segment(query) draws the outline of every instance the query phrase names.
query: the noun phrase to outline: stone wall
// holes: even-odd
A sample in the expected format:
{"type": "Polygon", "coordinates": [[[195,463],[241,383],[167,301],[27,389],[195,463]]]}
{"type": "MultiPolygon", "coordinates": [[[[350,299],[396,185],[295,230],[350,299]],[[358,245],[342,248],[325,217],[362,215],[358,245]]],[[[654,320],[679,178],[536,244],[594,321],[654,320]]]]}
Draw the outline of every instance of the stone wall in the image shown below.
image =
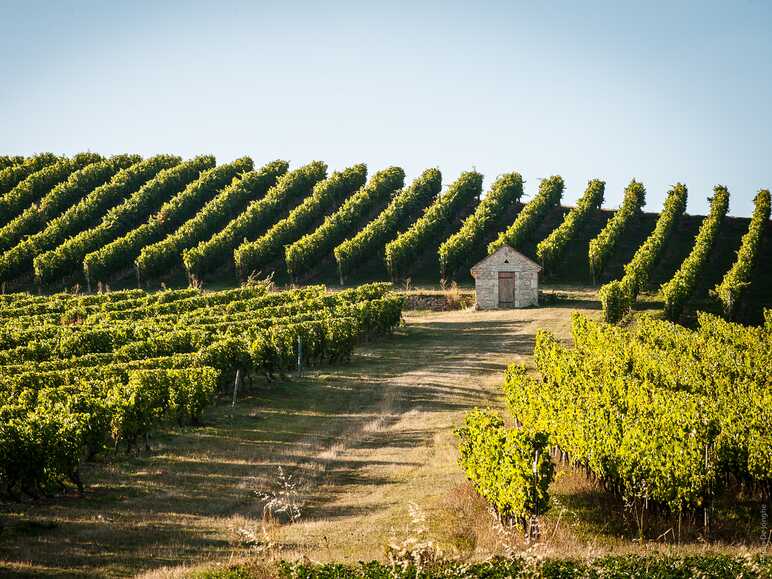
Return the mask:
{"type": "Polygon", "coordinates": [[[484,269],[478,273],[475,282],[477,301],[477,307],[481,309],[494,309],[498,307],[498,272],[491,269],[484,269]]]}
{"type": "Polygon", "coordinates": [[[464,309],[471,307],[475,302],[474,292],[470,291],[462,291],[457,293],[451,293],[447,295],[439,293],[425,293],[427,294],[409,292],[403,294],[405,299],[404,310],[419,310],[446,311],[464,309]]]}
{"type": "Polygon", "coordinates": [[[525,307],[538,305],[538,272],[530,271],[523,271],[517,274],[517,285],[515,289],[515,307],[525,307]]]}

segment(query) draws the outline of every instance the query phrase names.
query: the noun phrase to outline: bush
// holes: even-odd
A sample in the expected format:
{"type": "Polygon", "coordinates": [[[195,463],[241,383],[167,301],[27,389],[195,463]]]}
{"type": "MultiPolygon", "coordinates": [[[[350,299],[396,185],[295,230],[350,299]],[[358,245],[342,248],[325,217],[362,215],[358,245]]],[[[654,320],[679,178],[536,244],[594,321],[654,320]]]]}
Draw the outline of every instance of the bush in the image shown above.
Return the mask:
{"type": "Polygon", "coordinates": [[[588,254],[590,270],[594,279],[601,274],[609,258],[617,246],[625,231],[636,217],[640,215],[641,209],[645,203],[645,189],[643,185],[633,179],[625,190],[623,203],[603,229],[589,244],[588,254]]]}
{"type": "MultiPolygon", "coordinates": [[[[694,577],[736,578],[751,579],[769,577],[772,572],[772,557],[765,555],[749,557],[714,554],[703,554],[694,556],[632,555],[612,555],[584,561],[569,559],[516,557],[511,559],[497,558],[481,562],[470,563],[443,561],[421,568],[414,566],[394,566],[375,561],[355,565],[338,563],[280,562],[279,576],[286,579],[428,579],[434,577],[449,579],[479,577],[490,579],[530,579],[535,577],[561,579],[572,577],[601,578],[654,577],[661,579],[690,579],[694,577]]],[[[254,577],[243,568],[245,575],[221,575],[226,577],[254,577]]],[[[220,575],[205,575],[215,577],[220,575]]]]}
{"type": "Polygon", "coordinates": [[[4,195],[10,191],[22,181],[35,172],[39,171],[45,167],[53,164],[61,159],[52,153],[43,153],[33,157],[29,157],[20,163],[15,163],[0,170],[0,195],[4,195]]]}
{"type": "MultiPolygon", "coordinates": [[[[160,241],[144,247],[135,261],[136,269],[142,277],[154,277],[162,274],[180,263],[184,251],[208,240],[220,239],[216,233],[246,213],[252,215],[248,209],[255,200],[262,198],[267,184],[265,174],[253,171],[233,180],[229,185],[225,187],[190,219],[173,232],[160,241]]],[[[282,172],[286,171],[288,164],[282,161],[275,161],[282,172]]]]}
{"type": "MultiPolygon", "coordinates": [[[[121,219],[122,208],[134,205],[131,201],[143,198],[143,192],[157,190],[157,185],[164,182],[164,175],[180,166],[180,159],[174,156],[160,155],[138,163],[118,172],[108,183],[94,190],[77,204],[55,219],[42,231],[28,239],[17,247],[24,246],[23,257],[31,260],[37,282],[43,283],[75,270],[85,254],[86,244],[94,243],[98,246],[103,240],[90,238],[100,235],[109,224],[130,228],[134,223],[124,223],[121,219]]],[[[165,190],[159,192],[159,200],[169,193],[165,190]]]]}
{"type": "Polygon", "coordinates": [[[687,301],[696,288],[698,280],[711,255],[719,230],[728,209],[729,201],[729,193],[725,187],[719,185],[714,189],[715,194],[711,201],[710,212],[701,225],[691,252],[683,262],[679,269],[669,281],[660,287],[665,301],[664,312],[666,317],[671,320],[678,319],[687,301]]]}
{"type": "Polygon", "coordinates": [[[84,259],[84,268],[93,279],[105,281],[113,274],[131,266],[139,256],[143,248],[162,239],[192,217],[221,189],[239,175],[252,170],[252,160],[246,157],[227,164],[218,166],[204,171],[181,192],[175,195],[161,206],[159,210],[142,224],[97,250],[86,255],[84,259]]]}
{"type": "Polygon", "coordinates": [[[758,255],[770,215],[770,191],[762,190],[756,195],[754,211],[748,231],[743,237],[736,261],[718,285],[713,289],[712,293],[721,304],[725,317],[731,318],[744,289],[749,285],[753,269],[758,259],[758,255]]]}
{"type": "Polygon", "coordinates": [[[119,155],[90,164],[72,173],[69,177],[52,188],[45,184],[46,189],[40,200],[27,206],[19,215],[0,228],[0,251],[5,252],[30,234],[41,230],[50,221],[77,202],[93,190],[107,182],[116,172],[141,160],[140,156],[119,155]]]}
{"type": "MultiPolygon", "coordinates": [[[[160,155],[130,165],[120,170],[106,183],[93,189],[76,203],[56,215],[46,215],[44,227],[36,233],[26,238],[7,252],[0,255],[0,280],[10,280],[33,267],[33,260],[63,243],[80,232],[98,224],[107,211],[138,190],[149,180],[153,179],[160,171],[175,166],[182,160],[178,156],[160,155]]],[[[54,264],[43,263],[38,265],[46,270],[54,264]]]]}
{"type": "Polygon", "coordinates": [[[592,215],[594,211],[600,208],[604,198],[605,182],[595,179],[589,182],[585,192],[576,205],[565,217],[561,224],[543,240],[537,246],[537,258],[546,269],[553,269],[558,263],[566,248],[573,240],[580,229],[592,215]]]}
{"type": "Polygon", "coordinates": [[[554,477],[554,466],[547,450],[547,435],[539,433],[532,435],[506,428],[500,415],[475,409],[466,416],[465,425],[456,431],[460,439],[460,463],[478,493],[488,501],[500,517],[517,522],[524,528],[530,516],[544,513],[549,507],[548,487],[554,477]]]}
{"type": "Polygon", "coordinates": [[[212,215],[212,221],[226,221],[227,225],[208,239],[182,251],[182,261],[189,275],[200,279],[207,273],[217,269],[228,262],[234,249],[245,239],[245,234],[262,230],[278,217],[277,212],[283,209],[279,201],[289,202],[297,193],[298,185],[301,191],[306,191],[311,187],[307,182],[308,177],[305,167],[296,172],[286,173],[288,166],[287,161],[275,161],[256,171],[243,176],[238,183],[234,182],[235,187],[254,191],[254,199],[243,211],[236,212],[229,223],[223,214],[212,215]]]}
{"type": "Polygon", "coordinates": [[[0,196],[0,225],[5,225],[20,214],[23,210],[39,200],[44,195],[58,184],[66,181],[72,173],[92,164],[103,160],[101,156],[93,153],[81,153],[76,155],[71,159],[63,158],[55,163],[42,168],[30,175],[5,195],[0,196]]]}

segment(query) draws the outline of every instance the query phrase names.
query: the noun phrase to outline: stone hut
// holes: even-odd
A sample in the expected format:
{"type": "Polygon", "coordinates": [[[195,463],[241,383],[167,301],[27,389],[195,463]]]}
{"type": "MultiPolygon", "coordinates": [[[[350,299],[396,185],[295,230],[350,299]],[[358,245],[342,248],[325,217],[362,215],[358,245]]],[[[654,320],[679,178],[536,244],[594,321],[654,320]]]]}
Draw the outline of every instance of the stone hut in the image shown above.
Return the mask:
{"type": "Polygon", "coordinates": [[[538,305],[538,274],[542,268],[534,262],[508,245],[504,245],[472,267],[470,271],[475,280],[477,309],[518,308],[538,305]]]}

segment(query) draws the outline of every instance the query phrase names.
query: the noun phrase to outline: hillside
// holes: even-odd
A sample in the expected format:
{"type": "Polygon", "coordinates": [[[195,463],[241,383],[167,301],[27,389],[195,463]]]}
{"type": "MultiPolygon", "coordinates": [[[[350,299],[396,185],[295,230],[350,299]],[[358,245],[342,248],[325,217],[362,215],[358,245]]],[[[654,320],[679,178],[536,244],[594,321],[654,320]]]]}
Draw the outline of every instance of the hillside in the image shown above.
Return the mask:
{"type": "MultiPolygon", "coordinates": [[[[133,288],[186,287],[193,276],[210,288],[233,287],[249,275],[272,276],[275,283],[338,283],[339,276],[332,249],[343,240],[352,238],[382,213],[387,198],[362,208],[351,223],[337,211],[363,187],[367,167],[358,164],[358,176],[346,185],[338,180],[356,168],[328,174],[325,163],[317,162],[290,171],[287,161],[275,161],[258,168],[248,157],[215,167],[213,156],[185,160],[164,154],[145,160],[125,155],[102,160],[103,173],[88,181],[92,167],[74,171],[68,179],[38,191],[26,207],[16,208],[24,217],[22,221],[11,221],[2,229],[6,244],[0,254],[0,281],[3,291],[56,292],[76,287],[94,290],[106,285],[114,289],[133,288]],[[303,238],[327,244],[312,261],[306,258],[291,280],[285,262],[284,247],[303,238]],[[156,266],[140,273],[136,260],[148,250],[156,266]],[[238,272],[233,255],[244,255],[247,246],[253,255],[238,272]]],[[[615,214],[614,209],[593,210],[567,243],[560,262],[542,275],[542,284],[584,286],[593,284],[588,263],[588,246],[615,214]]],[[[435,286],[440,282],[439,245],[457,231],[478,206],[476,199],[455,209],[420,247],[412,248],[413,257],[393,282],[435,286]]],[[[726,218],[718,233],[718,240],[689,305],[715,311],[709,292],[732,266],[740,241],[750,222],[749,218],[726,218]]],[[[653,293],[673,276],[691,249],[703,217],[684,214],[679,220],[651,274],[649,290],[653,293]]],[[[655,227],[658,213],[644,212],[631,220],[594,283],[601,284],[621,277],[625,266],[655,227]]],[[[764,307],[771,307],[770,236],[769,225],[751,281],[741,298],[737,318],[757,324],[764,307]]],[[[467,270],[486,254],[486,246],[513,222],[527,204],[520,201],[489,222],[466,254],[459,255],[454,280],[466,287],[473,282],[467,270]]],[[[573,208],[558,205],[539,215],[529,236],[523,238],[518,249],[536,261],[536,246],[558,227],[573,208]]],[[[381,244],[347,276],[347,284],[389,279],[381,244]]],[[[11,200],[24,199],[25,183],[45,183],[43,167],[0,198],[11,200]]],[[[423,208],[413,207],[411,221],[399,223],[392,237],[410,229],[423,208]]],[[[294,259],[298,264],[302,255],[296,248],[294,259]]],[[[453,184],[445,181],[445,191],[453,184]]]]}

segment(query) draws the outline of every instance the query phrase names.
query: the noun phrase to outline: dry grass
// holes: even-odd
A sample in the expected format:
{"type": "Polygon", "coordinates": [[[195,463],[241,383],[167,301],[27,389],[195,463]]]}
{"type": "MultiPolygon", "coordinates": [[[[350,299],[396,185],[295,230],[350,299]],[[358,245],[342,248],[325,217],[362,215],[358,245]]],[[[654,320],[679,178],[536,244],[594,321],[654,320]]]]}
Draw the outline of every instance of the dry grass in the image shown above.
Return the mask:
{"type": "Polygon", "coordinates": [[[552,509],[540,519],[542,536],[536,544],[527,544],[520,529],[504,529],[492,514],[485,501],[475,493],[470,483],[464,482],[449,490],[439,503],[432,520],[433,535],[445,551],[462,560],[477,560],[496,555],[535,555],[544,557],[584,559],[613,554],[644,554],[691,555],[718,552],[735,555],[768,552],[758,539],[759,505],[724,505],[721,514],[731,513],[740,520],[718,522],[711,541],[702,540],[700,521],[684,522],[682,541],[678,543],[671,530],[673,521],[665,517],[653,520],[646,540],[642,543],[637,540],[635,522],[626,515],[623,504],[599,489],[581,473],[566,465],[560,465],[557,478],[551,487],[552,509]]]}

